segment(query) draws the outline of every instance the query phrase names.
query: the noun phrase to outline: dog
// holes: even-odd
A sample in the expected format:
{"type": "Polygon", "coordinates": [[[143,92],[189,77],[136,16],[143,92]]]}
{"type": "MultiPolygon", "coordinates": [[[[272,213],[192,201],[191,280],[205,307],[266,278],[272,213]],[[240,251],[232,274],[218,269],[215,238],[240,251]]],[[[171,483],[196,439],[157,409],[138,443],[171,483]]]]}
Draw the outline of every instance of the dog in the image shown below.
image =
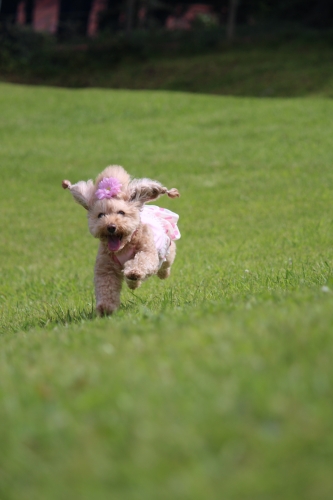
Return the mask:
{"type": "Polygon", "coordinates": [[[181,237],[177,225],[179,216],[167,209],[145,204],[156,199],[165,194],[172,199],[180,196],[176,188],[168,189],[158,182],[147,178],[132,179],[122,166],[111,165],[98,175],[95,183],[91,180],[78,182],[72,185],[67,179],[62,182],[62,187],[69,190],[76,201],[87,210],[89,231],[92,235],[100,240],[95,267],[94,277],[96,301],[96,311],[99,316],[111,315],[120,305],[120,296],[123,279],[131,290],[138,288],[149,276],[156,275],[161,279],[167,278],[176,255],[176,241],[181,237]]]}

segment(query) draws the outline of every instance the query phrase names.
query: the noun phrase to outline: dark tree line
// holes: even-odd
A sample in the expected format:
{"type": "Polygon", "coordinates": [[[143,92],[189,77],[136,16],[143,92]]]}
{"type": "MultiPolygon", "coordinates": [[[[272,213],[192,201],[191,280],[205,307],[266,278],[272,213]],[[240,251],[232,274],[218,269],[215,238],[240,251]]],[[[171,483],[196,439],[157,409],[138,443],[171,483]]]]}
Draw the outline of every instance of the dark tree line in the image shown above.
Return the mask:
{"type": "MultiPolygon", "coordinates": [[[[58,29],[60,34],[73,30],[78,34],[84,35],[86,34],[89,15],[92,6],[93,0],[60,0],[59,27],[58,29]]],[[[15,23],[17,10],[20,0],[0,0],[0,20],[9,23],[15,23]]],[[[25,10],[26,24],[31,26],[33,18],[33,12],[35,5],[34,0],[25,0],[25,10]]]]}
{"type": "MultiPolygon", "coordinates": [[[[263,20],[273,21],[277,23],[290,21],[299,23],[309,27],[320,28],[328,28],[333,26],[333,0],[328,0],[196,0],[201,3],[211,5],[220,23],[227,26],[227,35],[230,39],[234,36],[235,24],[246,24],[263,20]]],[[[197,3],[195,0],[108,0],[105,12],[101,14],[100,23],[101,28],[113,31],[122,30],[128,33],[138,27],[147,29],[164,26],[167,17],[172,13],[181,10],[185,11],[190,4],[197,3]],[[145,12],[144,21],[140,15],[143,8],[145,12]]],[[[86,34],[89,15],[94,0],[61,0],[58,33],[63,36],[72,32],[82,35],[86,34]]],[[[14,23],[19,0],[0,0],[0,20],[14,23]]],[[[34,0],[26,0],[25,7],[26,21],[27,25],[32,24],[34,4],[34,0]]]]}

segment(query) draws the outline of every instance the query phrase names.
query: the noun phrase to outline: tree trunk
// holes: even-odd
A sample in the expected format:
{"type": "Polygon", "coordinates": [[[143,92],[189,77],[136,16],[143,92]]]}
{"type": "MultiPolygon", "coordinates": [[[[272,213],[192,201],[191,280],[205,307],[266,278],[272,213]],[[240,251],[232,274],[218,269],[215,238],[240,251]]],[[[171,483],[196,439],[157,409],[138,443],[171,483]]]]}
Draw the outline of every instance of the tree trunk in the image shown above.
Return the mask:
{"type": "Polygon", "coordinates": [[[134,15],[135,5],[135,0],[127,0],[126,13],[126,33],[129,37],[131,35],[133,28],[134,15]]]}
{"type": "Polygon", "coordinates": [[[26,16],[26,24],[30,26],[32,26],[33,20],[34,2],[34,0],[26,0],[25,6],[26,16]]]}
{"type": "Polygon", "coordinates": [[[239,2],[239,0],[229,0],[229,8],[227,24],[227,41],[232,42],[234,38],[235,34],[235,29],[237,10],[239,2]]]}

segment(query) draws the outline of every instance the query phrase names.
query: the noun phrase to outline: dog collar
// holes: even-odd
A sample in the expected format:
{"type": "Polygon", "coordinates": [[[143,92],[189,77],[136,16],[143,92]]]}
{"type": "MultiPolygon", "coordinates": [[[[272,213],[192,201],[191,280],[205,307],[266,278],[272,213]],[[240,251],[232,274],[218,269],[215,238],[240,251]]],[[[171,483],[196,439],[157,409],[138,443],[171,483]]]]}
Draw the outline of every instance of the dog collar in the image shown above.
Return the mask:
{"type": "Polygon", "coordinates": [[[128,251],[118,256],[114,253],[113,252],[111,256],[113,260],[118,266],[122,268],[127,261],[133,258],[135,254],[135,250],[134,248],[130,248],[128,251]]]}

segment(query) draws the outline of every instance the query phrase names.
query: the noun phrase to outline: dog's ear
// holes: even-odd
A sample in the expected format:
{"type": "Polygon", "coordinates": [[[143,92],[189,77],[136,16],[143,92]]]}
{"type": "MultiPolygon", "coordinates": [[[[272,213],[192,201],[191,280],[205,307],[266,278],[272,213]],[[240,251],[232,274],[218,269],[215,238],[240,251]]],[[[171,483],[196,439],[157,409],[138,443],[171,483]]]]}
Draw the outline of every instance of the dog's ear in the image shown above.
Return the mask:
{"type": "Polygon", "coordinates": [[[69,189],[75,200],[77,202],[81,205],[87,210],[89,209],[93,193],[95,188],[94,184],[92,180],[88,180],[87,182],[83,181],[79,181],[79,182],[73,185],[67,180],[62,181],[63,189],[69,189]]]}
{"type": "Polygon", "coordinates": [[[158,182],[150,179],[144,178],[142,179],[133,179],[130,183],[128,187],[128,191],[129,201],[134,202],[138,202],[142,204],[151,201],[158,199],[161,195],[166,194],[171,198],[175,198],[181,196],[176,188],[173,188],[169,190],[165,187],[161,186],[163,185],[158,182]]]}

